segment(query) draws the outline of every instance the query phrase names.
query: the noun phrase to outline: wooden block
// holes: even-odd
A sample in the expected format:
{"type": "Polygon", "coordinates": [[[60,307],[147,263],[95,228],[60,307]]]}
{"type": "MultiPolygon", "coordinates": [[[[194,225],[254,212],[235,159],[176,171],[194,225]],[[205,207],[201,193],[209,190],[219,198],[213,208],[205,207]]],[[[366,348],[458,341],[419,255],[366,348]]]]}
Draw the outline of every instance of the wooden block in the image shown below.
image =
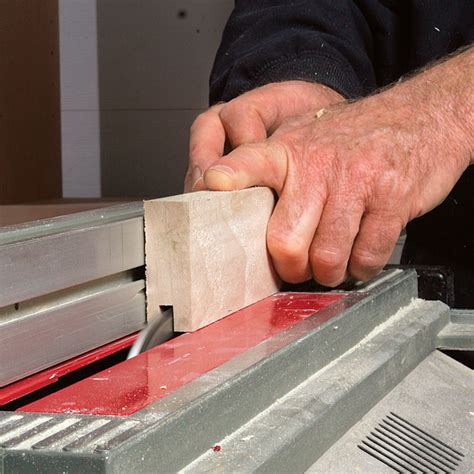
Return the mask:
{"type": "Polygon", "coordinates": [[[193,331],[215,321],[228,314],[251,304],[278,291],[279,282],[273,270],[266,246],[266,228],[275,203],[274,195],[269,188],[253,188],[234,192],[198,192],[149,201],[145,202],[147,305],[148,318],[152,318],[159,314],[159,305],[173,306],[175,331],[193,331]]]}

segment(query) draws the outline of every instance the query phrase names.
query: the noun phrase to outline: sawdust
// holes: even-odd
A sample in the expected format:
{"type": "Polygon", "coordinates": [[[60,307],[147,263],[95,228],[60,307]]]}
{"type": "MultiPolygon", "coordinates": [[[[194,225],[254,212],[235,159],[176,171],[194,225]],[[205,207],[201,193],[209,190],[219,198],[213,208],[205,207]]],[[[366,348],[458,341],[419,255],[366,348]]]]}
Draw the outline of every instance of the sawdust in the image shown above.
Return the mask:
{"type": "Polygon", "coordinates": [[[369,333],[356,345],[352,348],[346,354],[350,353],[365,344],[371,339],[378,334],[384,331],[389,327],[393,325],[400,320],[409,312],[419,309],[425,302],[424,300],[417,298],[413,298],[409,304],[399,309],[395,314],[390,317],[384,322],[378,325],[369,333]]]}

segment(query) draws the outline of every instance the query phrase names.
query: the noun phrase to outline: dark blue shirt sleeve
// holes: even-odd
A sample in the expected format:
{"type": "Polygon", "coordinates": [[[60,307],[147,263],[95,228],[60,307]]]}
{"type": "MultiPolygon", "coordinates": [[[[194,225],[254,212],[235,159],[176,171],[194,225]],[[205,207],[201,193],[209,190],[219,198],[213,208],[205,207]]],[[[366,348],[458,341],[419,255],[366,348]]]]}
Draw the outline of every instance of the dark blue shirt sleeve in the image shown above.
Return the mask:
{"type": "Polygon", "coordinates": [[[214,103],[221,100],[227,101],[251,89],[272,82],[298,79],[325,84],[349,99],[366,95],[378,87],[385,86],[407,73],[445,56],[461,47],[474,41],[474,0],[432,0],[428,1],[407,0],[238,0],[225,29],[210,79],[210,102],[214,103]]]}
{"type": "Polygon", "coordinates": [[[272,82],[298,79],[325,84],[348,98],[354,98],[368,93],[376,87],[376,80],[372,62],[372,33],[364,15],[355,2],[350,0],[289,1],[279,0],[237,0],[235,8],[226,26],[210,79],[210,102],[226,101],[256,87],[272,82]]]}

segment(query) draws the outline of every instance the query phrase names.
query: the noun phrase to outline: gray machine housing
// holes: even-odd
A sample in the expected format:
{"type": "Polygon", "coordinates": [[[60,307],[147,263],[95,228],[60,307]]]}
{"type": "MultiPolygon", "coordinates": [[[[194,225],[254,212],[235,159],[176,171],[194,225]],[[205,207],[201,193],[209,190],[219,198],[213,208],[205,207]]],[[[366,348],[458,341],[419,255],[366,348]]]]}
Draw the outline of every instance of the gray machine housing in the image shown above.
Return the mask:
{"type": "Polygon", "coordinates": [[[0,473],[84,473],[229,472],[453,472],[473,472],[473,372],[438,350],[443,349],[474,350],[474,311],[453,311],[441,302],[424,301],[417,298],[417,277],[414,271],[389,270],[367,284],[359,285],[349,296],[227,362],[160,400],[128,417],[0,412],[0,473]]]}

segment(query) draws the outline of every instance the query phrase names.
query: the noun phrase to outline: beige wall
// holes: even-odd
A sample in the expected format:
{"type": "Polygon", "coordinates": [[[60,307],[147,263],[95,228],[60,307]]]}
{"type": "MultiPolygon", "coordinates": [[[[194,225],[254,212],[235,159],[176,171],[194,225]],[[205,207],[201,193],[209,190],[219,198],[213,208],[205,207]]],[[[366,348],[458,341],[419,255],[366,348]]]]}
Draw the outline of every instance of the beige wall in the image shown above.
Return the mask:
{"type": "Polygon", "coordinates": [[[223,27],[233,6],[233,0],[60,0],[61,88],[64,196],[163,196],[180,192],[187,158],[188,129],[195,116],[207,107],[208,77],[223,27]]]}

